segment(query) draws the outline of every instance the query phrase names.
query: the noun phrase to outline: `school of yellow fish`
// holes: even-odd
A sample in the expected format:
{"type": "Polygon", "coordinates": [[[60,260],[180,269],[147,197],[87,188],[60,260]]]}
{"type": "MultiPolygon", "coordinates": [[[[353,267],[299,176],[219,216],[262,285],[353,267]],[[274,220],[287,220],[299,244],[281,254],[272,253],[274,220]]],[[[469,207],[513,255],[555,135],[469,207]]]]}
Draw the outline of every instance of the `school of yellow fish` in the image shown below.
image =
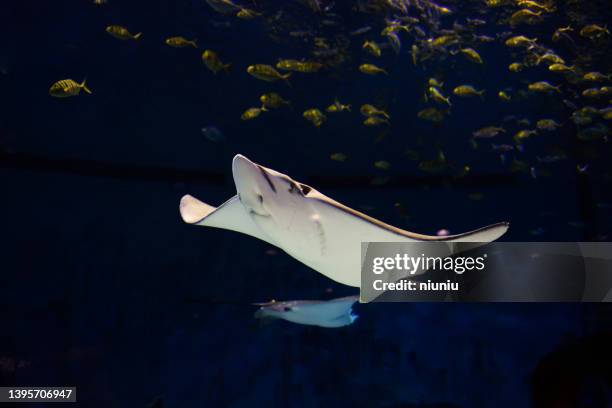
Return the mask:
{"type": "MultiPolygon", "coordinates": [[[[537,175],[536,166],[564,159],[564,153],[544,157],[537,163],[528,164],[518,158],[532,138],[550,134],[565,126],[575,126],[577,139],[584,142],[608,140],[610,132],[607,122],[612,120],[612,77],[610,63],[598,66],[599,61],[586,57],[585,49],[610,50],[610,31],[603,22],[585,20],[566,6],[562,15],[555,0],[490,0],[462,2],[449,0],[446,6],[427,1],[389,0],[362,0],[353,6],[353,12],[382,15],[381,23],[354,29],[334,37],[322,35],[315,30],[297,31],[282,27],[280,15],[269,15],[254,2],[248,8],[228,0],[205,0],[215,11],[242,20],[263,19],[275,28],[269,36],[273,39],[282,36],[298,39],[310,45],[310,56],[299,59],[278,59],[276,63],[256,63],[240,68],[255,79],[266,82],[277,89],[259,96],[258,103],[245,109],[239,116],[242,121],[256,120],[271,111],[295,106],[281,95],[282,89],[300,81],[300,75],[329,75],[340,66],[364,77],[390,77],[402,74],[387,63],[392,59],[410,61],[418,74],[429,77],[423,85],[423,107],[395,107],[389,102],[360,101],[356,103],[332,97],[327,106],[303,106],[301,117],[318,130],[337,115],[360,115],[363,126],[387,128],[392,125],[390,110],[413,111],[414,119],[430,122],[433,128],[452,114],[457,105],[464,104],[478,114],[478,104],[519,104],[531,98],[543,98],[540,104],[547,104],[546,98],[562,101],[571,112],[568,119],[543,117],[533,123],[527,119],[510,118],[506,122],[468,131],[465,137],[473,149],[482,149],[482,142],[511,136],[511,141],[490,144],[485,149],[499,153],[501,162],[505,162],[507,152],[515,154],[509,169],[537,175]],[[489,46],[502,47],[511,59],[504,76],[499,72],[489,73],[500,78],[498,89],[485,89],[478,84],[487,69],[486,53],[489,46]],[[436,69],[436,75],[426,75],[441,65],[454,66],[458,63],[473,67],[472,83],[451,83],[450,73],[436,69]],[[540,76],[538,81],[525,81],[523,88],[502,85],[505,76],[540,76]],[[537,36],[527,34],[551,21],[568,22],[537,36]],[[506,30],[491,36],[480,33],[480,28],[495,25],[506,30]],[[358,45],[357,58],[348,58],[350,43],[358,45]],[[459,9],[464,17],[467,10],[476,13],[474,18],[455,17],[459,9]],[[402,53],[402,42],[413,43],[402,53]],[[505,128],[517,124],[514,130],[505,128]]],[[[468,174],[471,166],[450,164],[441,149],[435,158],[423,160],[417,152],[410,150],[405,153],[411,159],[419,162],[418,168],[425,172],[455,171],[458,176],[468,174]]],[[[337,22],[333,2],[326,3],[315,0],[300,0],[311,9],[321,25],[349,30],[337,22]]],[[[49,90],[50,96],[63,98],[92,93],[84,81],[64,79],[53,84],[49,90]]],[[[204,49],[201,54],[201,62],[211,73],[231,75],[234,67],[214,50],[204,49]]],[[[143,34],[118,25],[108,25],[106,34],[122,41],[143,41],[143,34]]],[[[201,49],[197,40],[177,35],[164,40],[168,47],[201,49]]],[[[350,158],[344,152],[330,154],[332,160],[343,162],[350,158]]],[[[377,169],[388,170],[392,165],[384,160],[373,163],[377,169]]],[[[107,5],[107,0],[94,0],[95,6],[107,5]]],[[[288,116],[294,110],[285,110],[288,116]]]]}

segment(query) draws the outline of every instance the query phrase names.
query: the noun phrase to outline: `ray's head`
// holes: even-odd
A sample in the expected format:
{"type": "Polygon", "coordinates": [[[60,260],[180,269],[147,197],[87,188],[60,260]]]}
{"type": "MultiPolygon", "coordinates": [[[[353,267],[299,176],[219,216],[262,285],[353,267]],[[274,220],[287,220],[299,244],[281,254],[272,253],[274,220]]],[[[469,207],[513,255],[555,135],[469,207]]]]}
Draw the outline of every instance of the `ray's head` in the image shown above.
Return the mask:
{"type": "Polygon", "coordinates": [[[288,205],[295,204],[305,197],[312,188],[299,183],[287,176],[274,170],[263,167],[251,161],[243,155],[236,155],[233,160],[232,169],[234,180],[239,198],[242,203],[248,211],[252,214],[266,217],[274,214],[276,210],[283,208],[287,208],[288,205]]]}

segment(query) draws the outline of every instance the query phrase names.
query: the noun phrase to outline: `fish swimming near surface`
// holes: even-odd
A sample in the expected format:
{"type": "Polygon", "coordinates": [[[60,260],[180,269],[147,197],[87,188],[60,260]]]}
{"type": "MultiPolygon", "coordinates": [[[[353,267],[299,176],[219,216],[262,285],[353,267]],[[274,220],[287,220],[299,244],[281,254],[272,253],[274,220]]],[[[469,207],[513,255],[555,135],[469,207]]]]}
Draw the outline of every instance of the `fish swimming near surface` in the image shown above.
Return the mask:
{"type": "Polygon", "coordinates": [[[336,328],[346,326],[352,324],[356,320],[358,316],[352,313],[352,308],[353,304],[358,301],[358,296],[351,296],[325,301],[315,301],[301,300],[276,302],[275,301],[262,305],[255,314],[255,318],[260,319],[280,319],[299,324],[317,326],[328,328],[336,328]]]}
{"type": "MultiPolygon", "coordinates": [[[[289,176],[254,163],[242,155],[236,155],[233,160],[232,171],[237,194],[217,208],[198,200],[190,195],[185,195],[180,202],[180,213],[183,221],[189,224],[232,230],[255,237],[280,248],[299,261],[335,281],[350,286],[359,287],[361,280],[361,242],[407,242],[430,241],[487,243],[498,239],[509,229],[509,223],[502,222],[461,234],[442,237],[425,235],[403,230],[385,223],[346,206],[328,197],[311,187],[293,180],[289,176]]],[[[450,249],[455,245],[449,244],[450,249]]]]}

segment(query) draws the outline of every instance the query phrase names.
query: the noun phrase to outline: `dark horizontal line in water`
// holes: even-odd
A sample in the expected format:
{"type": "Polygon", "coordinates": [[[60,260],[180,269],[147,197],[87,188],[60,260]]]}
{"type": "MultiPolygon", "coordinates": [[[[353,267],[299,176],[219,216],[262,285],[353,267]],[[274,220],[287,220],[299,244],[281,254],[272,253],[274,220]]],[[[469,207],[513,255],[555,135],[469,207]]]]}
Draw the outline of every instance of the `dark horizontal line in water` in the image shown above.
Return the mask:
{"type": "MultiPolygon", "coordinates": [[[[115,163],[108,163],[90,160],[68,158],[56,159],[30,153],[4,152],[0,151],[0,168],[9,168],[45,172],[66,173],[74,175],[136,180],[176,182],[204,182],[208,184],[222,185],[227,183],[225,173],[198,170],[148,166],[138,166],[115,163]]],[[[314,175],[306,178],[308,183],[318,187],[360,188],[367,186],[374,188],[405,187],[456,185],[470,187],[481,187],[518,184],[520,178],[515,174],[487,173],[489,174],[473,174],[458,178],[448,174],[430,175],[400,175],[390,176],[386,182],[382,185],[372,184],[374,177],[365,175],[349,176],[326,176],[314,175]]]]}

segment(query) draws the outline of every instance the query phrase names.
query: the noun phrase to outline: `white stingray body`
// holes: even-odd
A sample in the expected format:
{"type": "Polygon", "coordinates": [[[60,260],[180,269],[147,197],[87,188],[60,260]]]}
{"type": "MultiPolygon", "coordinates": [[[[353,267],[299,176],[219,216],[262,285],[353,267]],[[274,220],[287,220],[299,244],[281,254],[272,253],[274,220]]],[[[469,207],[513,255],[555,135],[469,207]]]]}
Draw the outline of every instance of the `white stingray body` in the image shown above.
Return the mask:
{"type": "Polygon", "coordinates": [[[238,194],[216,208],[187,195],[181,199],[180,208],[181,216],[186,223],[232,230],[256,237],[280,248],[301,262],[337,282],[356,287],[360,286],[361,242],[403,242],[426,241],[465,242],[484,243],[494,241],[507,231],[509,223],[499,223],[463,234],[441,237],[417,234],[391,226],[341,204],[310,187],[297,182],[283,174],[256,164],[240,154],[233,159],[232,171],[238,194]]]}
{"type": "Polygon", "coordinates": [[[357,295],[325,301],[306,301],[302,300],[292,301],[274,302],[263,306],[255,313],[255,317],[262,319],[269,318],[286,320],[295,323],[305,325],[312,325],[330,328],[341,327],[352,324],[356,320],[357,316],[352,313],[352,305],[359,299],[357,295]]]}

